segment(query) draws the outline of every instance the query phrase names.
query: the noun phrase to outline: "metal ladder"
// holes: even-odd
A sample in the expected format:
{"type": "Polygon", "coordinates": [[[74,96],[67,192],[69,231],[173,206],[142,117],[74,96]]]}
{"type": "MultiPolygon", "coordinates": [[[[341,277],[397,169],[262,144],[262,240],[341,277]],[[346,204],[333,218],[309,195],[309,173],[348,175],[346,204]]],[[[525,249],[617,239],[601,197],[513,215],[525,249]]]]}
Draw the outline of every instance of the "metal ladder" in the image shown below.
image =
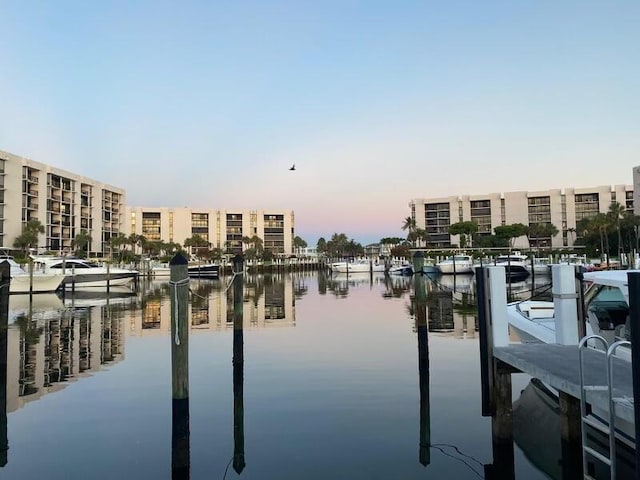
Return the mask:
{"type": "Polygon", "coordinates": [[[599,460],[610,468],[610,480],[616,480],[616,449],[615,426],[615,405],[618,401],[613,396],[613,357],[618,347],[631,344],[628,340],[616,341],[610,346],[604,337],[597,335],[590,335],[583,338],[578,344],[579,354],[580,385],[581,397],[581,425],[583,468],[584,479],[593,479],[587,473],[587,454],[599,460]],[[589,346],[589,341],[601,343],[604,348],[602,352],[605,356],[606,368],[605,385],[585,385],[584,372],[583,353],[589,346]],[[586,391],[606,391],[608,398],[608,426],[597,420],[587,411],[586,391]],[[587,445],[586,426],[590,426],[608,436],[609,444],[609,457],[604,455],[587,445]]]}

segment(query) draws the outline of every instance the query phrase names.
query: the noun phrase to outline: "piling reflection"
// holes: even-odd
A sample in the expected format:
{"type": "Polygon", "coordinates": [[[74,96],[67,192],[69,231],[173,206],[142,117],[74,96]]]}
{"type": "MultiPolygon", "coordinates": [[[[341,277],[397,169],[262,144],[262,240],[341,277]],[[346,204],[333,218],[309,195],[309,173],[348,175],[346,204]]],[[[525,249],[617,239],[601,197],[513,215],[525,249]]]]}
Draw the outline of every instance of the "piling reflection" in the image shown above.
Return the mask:
{"type": "Polygon", "coordinates": [[[419,461],[422,465],[426,466],[430,464],[430,446],[431,442],[430,427],[430,399],[429,382],[430,378],[429,365],[428,328],[427,311],[427,297],[425,287],[425,281],[423,275],[414,275],[414,307],[418,345],[418,363],[419,379],[420,401],[420,431],[419,454],[419,461]]]}
{"type": "Polygon", "coordinates": [[[4,266],[0,268],[0,467],[4,467],[7,463],[8,450],[9,446],[8,441],[7,414],[7,387],[8,337],[9,285],[8,283],[10,270],[4,266]]]}
{"type": "Polygon", "coordinates": [[[244,409],[243,386],[244,353],[243,348],[243,279],[241,275],[234,277],[233,286],[233,357],[232,361],[233,369],[233,404],[234,440],[233,469],[239,474],[244,470],[245,466],[244,433],[244,409]]]}

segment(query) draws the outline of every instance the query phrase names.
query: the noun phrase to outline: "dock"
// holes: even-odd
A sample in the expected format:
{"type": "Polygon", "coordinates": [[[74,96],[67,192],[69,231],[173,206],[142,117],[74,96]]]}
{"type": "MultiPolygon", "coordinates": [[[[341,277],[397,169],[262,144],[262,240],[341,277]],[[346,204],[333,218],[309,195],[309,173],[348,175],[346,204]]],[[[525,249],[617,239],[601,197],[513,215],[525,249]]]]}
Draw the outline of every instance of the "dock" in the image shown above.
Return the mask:
{"type": "MultiPolygon", "coordinates": [[[[524,373],[537,378],[561,392],[565,393],[576,399],[580,398],[579,355],[578,346],[551,344],[515,344],[507,347],[496,347],[493,352],[494,358],[505,363],[517,372],[524,373]]],[[[620,403],[616,405],[616,414],[618,418],[634,423],[632,376],[631,362],[614,358],[613,381],[614,397],[630,400],[626,403],[620,403]]],[[[605,352],[589,348],[584,350],[583,357],[585,372],[585,384],[598,386],[606,385],[605,352]]],[[[603,409],[608,409],[608,396],[607,391],[599,390],[587,390],[586,397],[588,403],[603,409]]]]}
{"type": "MultiPolygon", "coordinates": [[[[592,472],[601,471],[603,465],[610,474],[607,478],[616,479],[616,459],[621,437],[628,448],[633,448],[640,429],[640,405],[635,405],[634,398],[640,387],[640,372],[635,374],[633,367],[640,355],[640,279],[640,272],[629,274],[629,294],[631,325],[631,359],[610,355],[612,377],[607,382],[608,364],[606,351],[585,347],[579,349],[578,343],[585,337],[584,291],[580,275],[571,265],[554,266],[553,275],[553,295],[556,343],[513,343],[509,336],[505,274],[503,267],[479,267],[476,272],[482,384],[482,415],[492,417],[493,463],[485,478],[513,478],[513,430],[511,374],[524,373],[543,382],[557,391],[560,410],[563,478],[605,478],[592,472]],[[614,425],[627,424],[627,433],[622,437],[611,434],[608,426],[591,416],[592,412],[603,412],[607,416],[613,403],[614,425]],[[588,427],[594,427],[605,435],[609,448],[605,453],[595,452],[585,433],[588,427]],[[581,354],[583,379],[581,384],[581,354]]],[[[640,472],[640,453],[635,448],[635,472],[640,472]]]]}

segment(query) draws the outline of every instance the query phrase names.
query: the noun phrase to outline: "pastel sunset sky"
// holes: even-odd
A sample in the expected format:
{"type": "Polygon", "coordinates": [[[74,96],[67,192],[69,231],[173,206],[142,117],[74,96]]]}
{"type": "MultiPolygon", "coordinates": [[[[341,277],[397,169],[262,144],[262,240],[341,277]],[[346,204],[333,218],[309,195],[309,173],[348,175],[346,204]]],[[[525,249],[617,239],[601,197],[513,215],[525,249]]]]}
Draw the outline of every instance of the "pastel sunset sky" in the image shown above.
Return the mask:
{"type": "Polygon", "coordinates": [[[241,1],[30,1],[4,2],[0,7],[0,148],[126,189],[128,205],[247,209],[292,209],[296,215],[296,233],[312,245],[338,231],[364,244],[403,234],[400,228],[412,198],[632,183],[632,167],[640,164],[640,1],[561,1],[241,1]]]}

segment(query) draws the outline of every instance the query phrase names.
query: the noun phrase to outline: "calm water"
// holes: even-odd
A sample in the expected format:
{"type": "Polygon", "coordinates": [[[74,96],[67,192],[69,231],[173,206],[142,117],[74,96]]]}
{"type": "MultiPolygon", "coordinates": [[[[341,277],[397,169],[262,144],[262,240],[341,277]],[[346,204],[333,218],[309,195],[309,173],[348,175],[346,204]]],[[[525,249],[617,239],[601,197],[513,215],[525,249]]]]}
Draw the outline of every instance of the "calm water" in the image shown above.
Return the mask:
{"type": "MultiPolygon", "coordinates": [[[[490,418],[481,417],[479,358],[477,324],[470,278],[455,281],[445,278],[425,283],[429,332],[417,326],[413,278],[330,277],[315,273],[248,277],[244,286],[243,363],[233,376],[233,289],[224,290],[229,279],[205,282],[191,281],[190,384],[190,479],[366,479],[485,478],[484,466],[493,463],[490,418]]],[[[26,296],[10,296],[5,423],[0,415],[0,465],[0,478],[23,479],[102,478],[171,478],[172,422],[169,289],[167,282],[152,282],[135,295],[117,292],[108,299],[103,295],[36,296],[30,308],[26,296]],[[5,425],[9,448],[3,460],[1,450],[5,425]]],[[[547,478],[530,459],[543,466],[538,446],[528,452],[515,448],[516,478],[547,478]]],[[[513,375],[514,400],[529,382],[529,377],[513,375]]],[[[530,285],[522,284],[512,293],[525,295],[530,285]]]]}

